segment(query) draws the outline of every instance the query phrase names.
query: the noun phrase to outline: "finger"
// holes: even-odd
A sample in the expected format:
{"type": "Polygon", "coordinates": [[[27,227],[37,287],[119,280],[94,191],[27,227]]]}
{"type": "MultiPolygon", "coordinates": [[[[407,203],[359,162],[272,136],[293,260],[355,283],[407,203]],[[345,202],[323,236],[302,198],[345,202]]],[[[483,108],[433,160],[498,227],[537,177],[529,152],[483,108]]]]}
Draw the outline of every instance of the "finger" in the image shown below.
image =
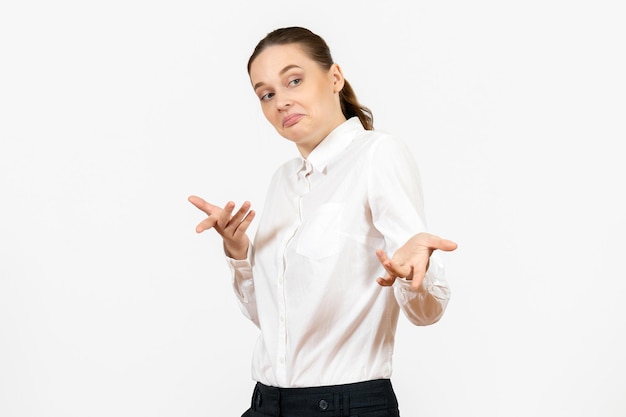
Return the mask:
{"type": "Polygon", "coordinates": [[[377,253],[379,260],[385,269],[388,274],[393,277],[393,279],[400,277],[406,277],[409,279],[411,278],[409,277],[412,273],[412,267],[410,264],[400,263],[391,259],[380,249],[377,253]]]}
{"type": "Polygon", "coordinates": [[[228,223],[225,228],[225,232],[232,236],[234,236],[240,226],[241,223],[245,217],[247,215],[251,205],[250,202],[246,201],[242,205],[240,209],[229,219],[228,223]]]}
{"type": "Polygon", "coordinates": [[[389,259],[386,253],[382,249],[378,249],[377,251],[376,249],[376,255],[379,260],[380,263],[384,265],[385,263],[385,262],[389,261],[389,259]]]}
{"type": "Polygon", "coordinates": [[[436,236],[437,235],[428,234],[428,239],[427,243],[429,247],[433,249],[437,249],[445,251],[452,251],[457,249],[458,245],[454,241],[436,236]]]}
{"type": "Polygon", "coordinates": [[[375,252],[379,261],[386,271],[388,275],[393,275],[393,267],[392,262],[391,260],[383,250],[380,249],[375,252]]]}
{"type": "Polygon", "coordinates": [[[197,196],[193,195],[192,195],[188,197],[188,201],[190,202],[197,207],[198,207],[199,204],[202,204],[206,202],[201,198],[197,196]]]}
{"type": "Polygon", "coordinates": [[[379,285],[385,287],[392,286],[395,281],[395,278],[388,275],[384,276],[386,277],[380,277],[376,280],[379,285]]]}
{"type": "Polygon", "coordinates": [[[224,207],[217,217],[217,221],[216,228],[221,232],[227,227],[232,215],[232,211],[233,211],[235,207],[235,203],[229,200],[224,207]]]}
{"type": "Polygon", "coordinates": [[[215,217],[209,216],[211,217],[208,217],[197,225],[195,229],[197,233],[200,233],[206,230],[213,228],[217,222],[217,218],[215,217]]]}
{"type": "Polygon", "coordinates": [[[423,277],[420,279],[413,279],[411,282],[411,286],[412,288],[417,290],[422,285],[423,281],[423,277]]]}
{"type": "Polygon", "coordinates": [[[256,214],[255,211],[251,210],[246,215],[243,220],[239,223],[238,227],[237,227],[233,236],[236,238],[241,237],[241,235],[245,234],[245,233],[253,220],[254,219],[256,214]]]}
{"type": "Polygon", "coordinates": [[[191,195],[193,196],[188,197],[188,201],[190,202],[199,209],[204,212],[208,215],[215,214],[213,213],[217,210],[215,209],[220,210],[219,207],[213,205],[207,202],[201,198],[197,196],[191,195]]]}
{"type": "Polygon", "coordinates": [[[414,267],[412,273],[411,279],[411,283],[412,287],[416,289],[420,287],[423,281],[426,274],[427,269],[427,265],[421,265],[421,264],[414,267]]]}
{"type": "Polygon", "coordinates": [[[400,264],[392,260],[388,260],[384,265],[388,273],[393,276],[398,277],[405,277],[409,279],[412,274],[413,267],[409,264],[400,264]]]}
{"type": "Polygon", "coordinates": [[[438,246],[435,248],[437,249],[445,251],[453,251],[457,249],[458,245],[453,241],[447,239],[441,238],[439,239],[441,239],[438,246]]]}

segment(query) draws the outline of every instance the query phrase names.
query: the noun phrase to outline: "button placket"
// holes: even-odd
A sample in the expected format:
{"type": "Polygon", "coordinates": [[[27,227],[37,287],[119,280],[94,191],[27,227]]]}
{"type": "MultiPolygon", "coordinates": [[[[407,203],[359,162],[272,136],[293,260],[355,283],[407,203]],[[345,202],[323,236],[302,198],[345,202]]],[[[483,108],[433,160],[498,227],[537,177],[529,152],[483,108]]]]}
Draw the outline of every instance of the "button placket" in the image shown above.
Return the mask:
{"type": "MultiPolygon", "coordinates": [[[[278,318],[277,363],[277,376],[281,384],[287,384],[287,371],[286,367],[287,351],[286,307],[287,297],[285,289],[285,279],[284,275],[286,264],[286,260],[285,256],[287,248],[297,232],[297,228],[295,228],[290,238],[285,242],[283,249],[283,267],[277,283],[278,307],[278,318]]],[[[310,175],[313,170],[312,165],[307,160],[303,160],[303,165],[298,173],[298,177],[304,181],[305,190],[298,198],[297,204],[299,211],[299,219],[302,220],[302,209],[301,202],[304,195],[310,191],[310,175]]]]}

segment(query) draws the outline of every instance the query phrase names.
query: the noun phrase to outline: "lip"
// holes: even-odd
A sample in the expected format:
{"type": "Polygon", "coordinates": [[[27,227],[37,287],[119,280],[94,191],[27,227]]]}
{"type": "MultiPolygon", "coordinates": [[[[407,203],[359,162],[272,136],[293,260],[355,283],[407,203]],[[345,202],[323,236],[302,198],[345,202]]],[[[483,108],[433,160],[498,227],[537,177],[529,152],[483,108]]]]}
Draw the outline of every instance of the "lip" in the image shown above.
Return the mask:
{"type": "Polygon", "coordinates": [[[300,119],[304,117],[304,115],[302,114],[292,114],[285,116],[282,121],[283,128],[287,128],[292,126],[296,124],[300,119]]]}

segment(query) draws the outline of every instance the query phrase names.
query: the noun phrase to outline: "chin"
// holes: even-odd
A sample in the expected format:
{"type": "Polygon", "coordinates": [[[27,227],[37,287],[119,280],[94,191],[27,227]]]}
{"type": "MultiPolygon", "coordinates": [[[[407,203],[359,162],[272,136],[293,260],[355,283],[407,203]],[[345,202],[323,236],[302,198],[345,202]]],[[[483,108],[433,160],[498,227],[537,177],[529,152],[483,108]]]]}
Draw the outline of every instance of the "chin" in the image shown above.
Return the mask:
{"type": "Polygon", "coordinates": [[[297,144],[297,143],[301,142],[302,138],[298,136],[294,135],[286,134],[281,134],[282,137],[289,141],[297,144]]]}
{"type": "Polygon", "coordinates": [[[302,139],[305,135],[297,129],[294,129],[295,126],[293,126],[289,128],[283,128],[277,129],[278,133],[283,137],[291,141],[296,142],[297,142],[302,139]]]}

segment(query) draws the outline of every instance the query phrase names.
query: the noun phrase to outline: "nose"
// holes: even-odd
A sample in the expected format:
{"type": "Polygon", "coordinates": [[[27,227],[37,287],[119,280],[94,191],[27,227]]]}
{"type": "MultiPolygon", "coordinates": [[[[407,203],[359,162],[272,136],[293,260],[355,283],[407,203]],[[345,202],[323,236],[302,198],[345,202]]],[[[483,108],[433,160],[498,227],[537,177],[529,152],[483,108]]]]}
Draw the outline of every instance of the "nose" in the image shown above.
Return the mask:
{"type": "Polygon", "coordinates": [[[278,111],[283,112],[281,111],[285,111],[291,106],[292,102],[292,101],[288,95],[283,93],[284,94],[276,94],[275,99],[275,103],[278,111]]]}

